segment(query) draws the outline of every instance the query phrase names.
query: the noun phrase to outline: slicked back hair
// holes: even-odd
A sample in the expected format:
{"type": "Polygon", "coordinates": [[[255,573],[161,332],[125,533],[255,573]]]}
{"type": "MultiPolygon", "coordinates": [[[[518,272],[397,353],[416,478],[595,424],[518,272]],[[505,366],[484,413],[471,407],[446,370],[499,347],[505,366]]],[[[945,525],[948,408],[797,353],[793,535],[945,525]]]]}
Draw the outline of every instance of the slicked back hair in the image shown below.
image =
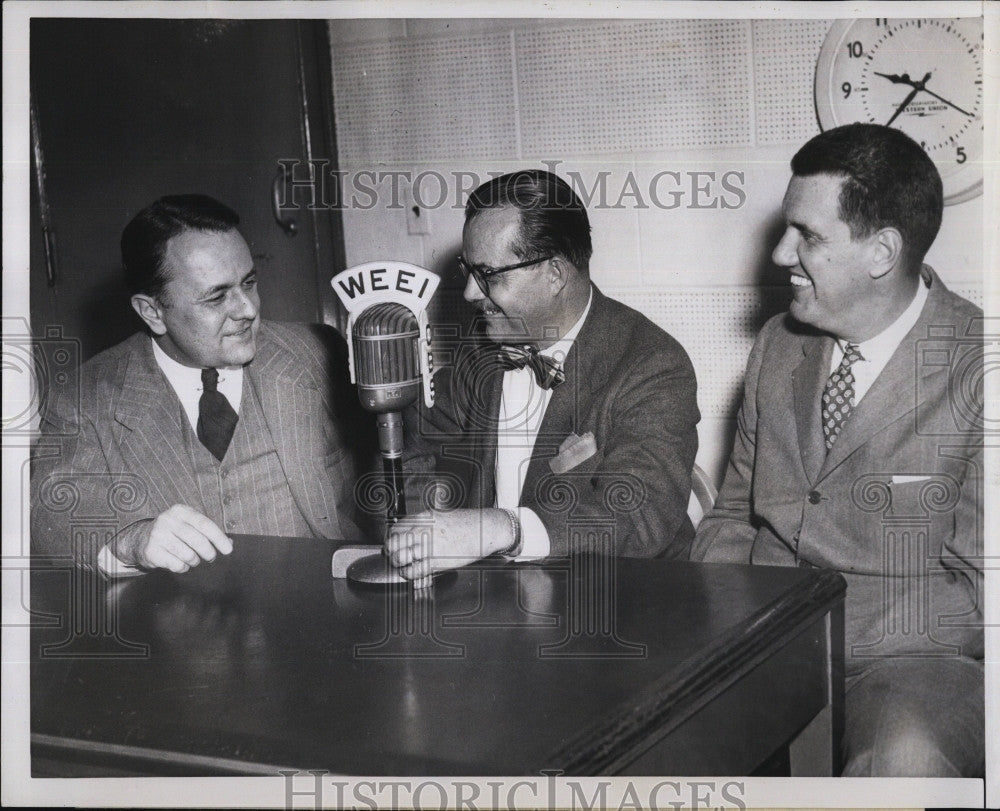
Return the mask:
{"type": "Polygon", "coordinates": [[[167,243],[171,238],[189,230],[223,232],[235,229],[241,220],[235,212],[215,199],[203,194],[186,194],[162,197],[138,213],[126,226],[121,236],[121,252],[125,278],[131,293],[142,293],[155,297],[160,296],[169,277],[163,262],[167,243]]]}
{"type": "Polygon", "coordinates": [[[589,275],[589,263],[592,252],[589,220],[583,203],[569,185],[555,174],[541,170],[522,170],[495,178],[479,186],[470,196],[466,204],[465,217],[467,223],[486,210],[512,206],[520,210],[520,226],[516,242],[511,247],[516,256],[524,260],[539,256],[561,255],[585,275],[589,275]]]}

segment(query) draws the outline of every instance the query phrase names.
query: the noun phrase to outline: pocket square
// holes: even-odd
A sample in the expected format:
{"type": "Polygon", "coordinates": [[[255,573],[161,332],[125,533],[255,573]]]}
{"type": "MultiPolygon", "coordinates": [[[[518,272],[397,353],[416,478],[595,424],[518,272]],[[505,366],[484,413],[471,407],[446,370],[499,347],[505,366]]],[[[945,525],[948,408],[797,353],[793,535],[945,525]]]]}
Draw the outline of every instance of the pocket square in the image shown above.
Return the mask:
{"type": "Polygon", "coordinates": [[[890,485],[911,483],[925,481],[934,478],[930,475],[892,475],[890,485]]]}
{"type": "Polygon", "coordinates": [[[588,432],[581,436],[572,433],[561,443],[559,453],[549,461],[550,469],[557,475],[563,474],[577,466],[594,455],[597,451],[596,441],[592,432],[588,432]]]}

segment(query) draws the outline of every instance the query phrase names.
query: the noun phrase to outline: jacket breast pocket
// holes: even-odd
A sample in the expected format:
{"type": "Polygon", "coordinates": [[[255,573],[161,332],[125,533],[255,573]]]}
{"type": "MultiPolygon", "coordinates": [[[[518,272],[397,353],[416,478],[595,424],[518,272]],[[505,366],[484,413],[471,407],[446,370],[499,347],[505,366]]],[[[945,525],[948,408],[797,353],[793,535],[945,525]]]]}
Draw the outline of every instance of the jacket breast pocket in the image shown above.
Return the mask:
{"type": "Polygon", "coordinates": [[[960,484],[953,476],[942,473],[915,475],[900,475],[892,476],[888,484],[890,503],[886,517],[891,517],[895,519],[908,518],[927,520],[950,514],[959,503],[961,492],[960,484]]]}
{"type": "Polygon", "coordinates": [[[599,449],[592,454],[559,475],[565,475],[580,478],[585,476],[589,473],[598,470],[604,459],[604,451],[599,449]]]}

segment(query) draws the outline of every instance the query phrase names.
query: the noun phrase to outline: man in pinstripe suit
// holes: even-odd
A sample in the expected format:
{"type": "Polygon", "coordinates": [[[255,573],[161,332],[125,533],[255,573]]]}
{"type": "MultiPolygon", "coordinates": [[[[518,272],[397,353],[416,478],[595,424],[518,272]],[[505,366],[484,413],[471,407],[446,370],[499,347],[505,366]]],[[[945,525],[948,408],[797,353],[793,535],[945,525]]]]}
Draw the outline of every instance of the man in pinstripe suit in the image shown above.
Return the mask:
{"type": "Polygon", "coordinates": [[[200,194],[164,197],[136,215],[122,234],[122,256],[133,307],[148,328],[82,365],[77,383],[54,393],[42,419],[42,438],[34,451],[32,477],[32,543],[36,554],[71,555],[80,564],[116,574],[158,568],[181,572],[232,550],[231,533],[359,539],[360,533],[353,520],[354,450],[346,438],[359,436],[352,422],[357,401],[346,378],[346,358],[336,332],[326,327],[261,321],[253,257],[237,228],[239,217],[221,203],[200,194]],[[208,400],[223,410],[222,444],[210,428],[214,417],[205,410],[208,400]]]}

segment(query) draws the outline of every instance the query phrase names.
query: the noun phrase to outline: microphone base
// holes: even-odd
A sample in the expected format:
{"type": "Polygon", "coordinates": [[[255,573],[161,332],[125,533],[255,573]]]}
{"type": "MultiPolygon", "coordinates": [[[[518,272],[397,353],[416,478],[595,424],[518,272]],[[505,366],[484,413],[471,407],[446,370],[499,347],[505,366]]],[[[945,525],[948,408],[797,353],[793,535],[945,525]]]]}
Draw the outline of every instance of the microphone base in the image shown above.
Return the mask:
{"type": "Polygon", "coordinates": [[[401,576],[382,553],[377,553],[360,558],[352,563],[347,569],[346,576],[349,581],[360,584],[371,585],[381,585],[402,584],[412,582],[401,576]]]}

